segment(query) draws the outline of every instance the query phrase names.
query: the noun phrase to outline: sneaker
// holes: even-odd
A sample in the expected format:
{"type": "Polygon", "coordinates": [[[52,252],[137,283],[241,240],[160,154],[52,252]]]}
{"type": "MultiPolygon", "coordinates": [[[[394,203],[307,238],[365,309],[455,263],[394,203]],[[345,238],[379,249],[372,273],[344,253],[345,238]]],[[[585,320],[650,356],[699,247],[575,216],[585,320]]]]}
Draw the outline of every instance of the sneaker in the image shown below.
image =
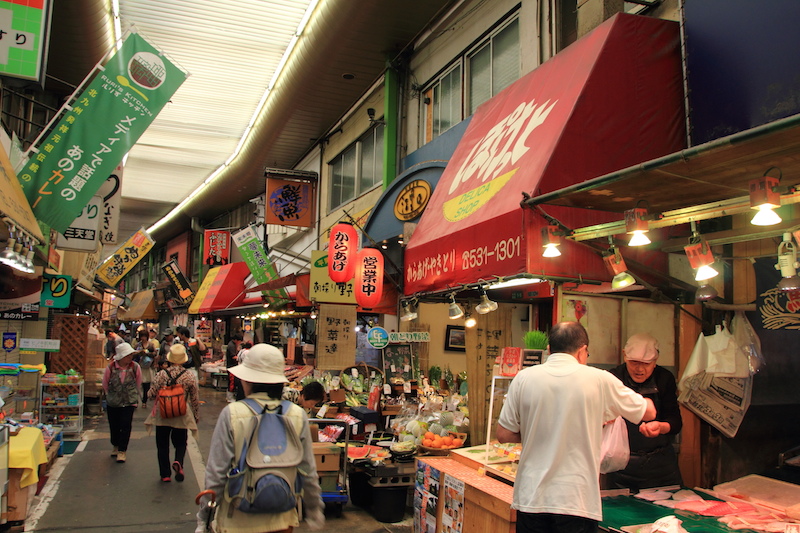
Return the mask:
{"type": "Polygon", "coordinates": [[[112,451],[111,454],[112,457],[116,457],[118,454],[119,453],[118,446],[114,446],[112,451]]]}
{"type": "Polygon", "coordinates": [[[119,463],[124,463],[126,460],[126,452],[122,451],[120,451],[117,453],[117,457],[116,461],[119,463]]]}
{"type": "Polygon", "coordinates": [[[163,482],[171,482],[171,478],[169,477],[162,477],[161,480],[163,482]]]}
{"type": "Polygon", "coordinates": [[[184,481],[184,473],[182,465],[177,461],[172,462],[172,468],[175,472],[175,477],[176,481],[180,482],[184,481]]]}

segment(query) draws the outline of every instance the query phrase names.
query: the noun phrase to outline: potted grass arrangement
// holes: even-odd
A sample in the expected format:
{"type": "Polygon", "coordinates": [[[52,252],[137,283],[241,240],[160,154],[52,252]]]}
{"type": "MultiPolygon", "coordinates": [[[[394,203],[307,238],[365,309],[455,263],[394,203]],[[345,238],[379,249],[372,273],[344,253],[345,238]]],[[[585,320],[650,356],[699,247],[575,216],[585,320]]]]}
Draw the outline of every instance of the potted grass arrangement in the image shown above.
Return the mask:
{"type": "Polygon", "coordinates": [[[525,348],[523,351],[523,367],[531,366],[543,363],[543,355],[549,343],[549,339],[547,333],[537,330],[533,330],[525,333],[523,337],[525,348]]]}

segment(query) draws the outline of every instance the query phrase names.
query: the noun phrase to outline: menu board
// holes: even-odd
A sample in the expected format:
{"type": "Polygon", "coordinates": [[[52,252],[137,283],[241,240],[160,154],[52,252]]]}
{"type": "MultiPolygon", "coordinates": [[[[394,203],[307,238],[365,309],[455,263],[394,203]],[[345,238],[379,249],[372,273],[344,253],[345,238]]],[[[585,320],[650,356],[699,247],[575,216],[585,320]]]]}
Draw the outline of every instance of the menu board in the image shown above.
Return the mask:
{"type": "Polygon", "coordinates": [[[386,382],[391,384],[408,382],[414,379],[416,374],[414,360],[410,344],[388,344],[383,350],[383,369],[386,382]]]}

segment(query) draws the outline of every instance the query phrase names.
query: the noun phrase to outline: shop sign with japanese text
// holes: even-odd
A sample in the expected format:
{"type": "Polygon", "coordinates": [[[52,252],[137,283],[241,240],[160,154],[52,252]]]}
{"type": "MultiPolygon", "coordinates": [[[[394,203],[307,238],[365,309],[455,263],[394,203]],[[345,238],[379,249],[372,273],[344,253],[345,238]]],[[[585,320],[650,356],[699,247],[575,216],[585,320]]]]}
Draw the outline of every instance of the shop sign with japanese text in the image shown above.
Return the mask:
{"type": "Polygon", "coordinates": [[[165,55],[148,43],[138,34],[132,33],[70,105],[42,143],[31,153],[28,161],[19,175],[19,180],[36,216],[61,233],[65,231],[91,197],[96,193],[186,78],[186,74],[168,60],[165,55]]]}
{"type": "Polygon", "coordinates": [[[336,303],[355,304],[354,279],[344,283],[336,283],[331,280],[329,276],[327,263],[328,255],[327,251],[316,250],[312,250],[311,255],[312,260],[310,269],[309,288],[309,299],[313,301],[331,303],[336,303]]]}
{"type": "Polygon", "coordinates": [[[102,221],[100,225],[100,241],[104,244],[116,244],[118,238],[120,211],[122,181],[123,175],[123,167],[121,163],[115,168],[113,173],[109,176],[100,188],[98,194],[103,200],[102,213],[102,221]]]}
{"type": "Polygon", "coordinates": [[[219,266],[228,264],[230,261],[230,232],[223,230],[204,230],[204,246],[205,264],[208,266],[219,266]]]}
{"type": "Polygon", "coordinates": [[[389,332],[389,342],[392,343],[425,342],[430,342],[430,332],[389,332]]]}
{"type": "Polygon", "coordinates": [[[0,0],[0,75],[15,78],[37,81],[41,81],[42,66],[49,42],[48,31],[51,15],[51,0],[0,0]]]}
{"type": "Polygon", "coordinates": [[[21,338],[19,344],[20,350],[56,352],[60,350],[60,340],[58,339],[21,338]]]}
{"type": "Polygon", "coordinates": [[[317,340],[317,368],[321,370],[340,370],[355,363],[356,342],[355,327],[357,320],[357,313],[355,305],[343,305],[321,304],[317,322],[318,333],[317,340]]]}
{"type": "Polygon", "coordinates": [[[97,276],[100,280],[114,288],[119,282],[140,260],[144,258],[153,247],[156,241],[142,228],[132,236],[111,256],[107,259],[98,267],[97,276]]]}
{"type": "Polygon", "coordinates": [[[266,186],[267,194],[266,223],[287,226],[312,227],[314,222],[314,207],[315,189],[314,184],[309,182],[268,178],[266,186]]]}
{"type": "MultiPolygon", "coordinates": [[[[232,235],[233,240],[249,269],[253,277],[258,284],[265,283],[279,277],[274,266],[267,255],[255,229],[253,226],[249,226],[232,235]]],[[[266,295],[271,302],[275,300],[290,300],[286,291],[282,288],[276,290],[262,291],[262,294],[266,295]]]]}
{"type": "Polygon", "coordinates": [[[188,301],[191,297],[193,293],[191,286],[181,269],[176,260],[173,259],[161,268],[177,291],[178,295],[185,301],[188,301]]]}
{"type": "Polygon", "coordinates": [[[99,235],[99,226],[101,218],[102,208],[102,198],[96,195],[90,198],[87,204],[83,207],[78,215],[64,232],[57,234],[57,247],[64,250],[79,251],[85,252],[95,250],[99,235]]]}
{"type": "Polygon", "coordinates": [[[71,299],[72,277],[64,275],[53,275],[45,273],[43,277],[42,291],[41,292],[40,306],[61,309],[69,307],[71,299]]]}

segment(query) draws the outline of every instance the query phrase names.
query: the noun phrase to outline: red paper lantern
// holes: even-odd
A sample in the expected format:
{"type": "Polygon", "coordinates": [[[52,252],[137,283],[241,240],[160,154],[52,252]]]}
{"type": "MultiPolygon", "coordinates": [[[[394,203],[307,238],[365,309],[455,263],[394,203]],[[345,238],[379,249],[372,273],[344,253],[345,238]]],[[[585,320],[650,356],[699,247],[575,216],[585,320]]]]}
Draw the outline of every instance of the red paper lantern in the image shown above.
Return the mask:
{"type": "Polygon", "coordinates": [[[364,248],[358,252],[356,271],[356,279],[354,288],[356,301],[361,308],[370,309],[377,307],[382,298],[383,294],[384,259],[379,250],[371,248],[364,248]]]}
{"type": "Polygon", "coordinates": [[[355,271],[356,255],[358,247],[358,238],[356,230],[352,224],[345,222],[341,222],[331,228],[328,250],[328,271],[330,279],[336,283],[343,283],[347,282],[353,278],[355,271]]]}

